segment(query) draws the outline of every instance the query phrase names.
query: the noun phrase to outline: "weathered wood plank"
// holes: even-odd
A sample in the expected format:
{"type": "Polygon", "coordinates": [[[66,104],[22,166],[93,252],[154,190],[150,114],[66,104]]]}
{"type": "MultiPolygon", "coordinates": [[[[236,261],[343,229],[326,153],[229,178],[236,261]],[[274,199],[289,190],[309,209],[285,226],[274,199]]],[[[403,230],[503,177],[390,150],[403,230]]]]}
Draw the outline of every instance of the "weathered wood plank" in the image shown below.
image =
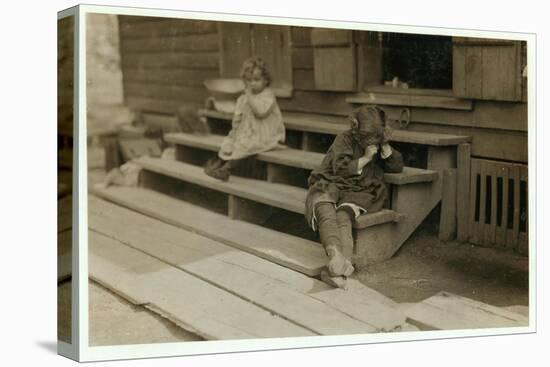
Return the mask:
{"type": "Polygon", "coordinates": [[[335,299],[344,292],[338,291],[317,280],[311,279],[269,262],[231,248],[212,240],[154,220],[144,216],[107,203],[101,203],[97,212],[92,215],[93,226],[107,235],[195,276],[243,298],[271,312],[317,333],[330,334],[376,331],[381,326],[392,328],[404,322],[404,317],[396,313],[392,307],[387,305],[387,300],[375,301],[352,293],[343,297],[344,301],[351,302],[358,309],[367,307],[370,312],[353,312],[352,317],[363,315],[355,319],[349,318],[348,309],[335,299]],[[386,322],[393,317],[393,321],[389,325],[378,321],[385,314],[386,322]],[[124,218],[126,224],[120,229],[116,218],[124,218]],[[313,294],[310,289],[318,289],[313,294]],[[271,289],[267,294],[264,289],[271,289]],[[182,238],[186,239],[182,245],[182,238]]]}
{"type": "MultiPolygon", "coordinates": [[[[312,132],[327,134],[336,135],[350,128],[347,124],[341,124],[327,121],[326,116],[322,117],[318,115],[285,112],[284,117],[284,121],[286,129],[312,132]]],[[[460,135],[414,131],[410,130],[394,130],[390,138],[392,141],[439,146],[448,146],[471,142],[471,137],[466,135],[460,135]]],[[[231,115],[229,115],[210,110],[200,110],[201,115],[225,121],[231,121],[231,115]]]]}
{"type": "Polygon", "coordinates": [[[129,69],[154,69],[181,68],[204,69],[216,69],[219,67],[218,62],[218,52],[165,52],[163,53],[126,53],[122,55],[121,64],[123,70],[129,69]]]}
{"type": "Polygon", "coordinates": [[[497,220],[497,189],[498,191],[497,184],[497,168],[494,164],[490,169],[491,177],[491,218],[490,225],[486,229],[486,238],[485,242],[493,246],[495,245],[496,230],[497,220]]]}
{"type": "Polygon", "coordinates": [[[293,47],[307,47],[311,46],[311,33],[313,28],[307,27],[302,27],[292,26],[291,29],[291,38],[293,47]]]}
{"type": "Polygon", "coordinates": [[[228,78],[235,78],[239,77],[241,68],[244,61],[245,60],[252,55],[251,42],[251,24],[244,23],[219,22],[220,46],[220,76],[228,78]]]}
{"type": "Polygon", "coordinates": [[[361,93],[347,97],[346,102],[354,104],[365,104],[388,105],[401,106],[420,107],[425,108],[429,107],[447,109],[468,110],[472,110],[473,106],[471,100],[444,96],[433,96],[411,95],[387,93],[361,93]]]}
{"type": "Polygon", "coordinates": [[[320,245],[306,240],[274,231],[241,221],[237,221],[182,201],[175,200],[170,197],[151,190],[141,188],[113,187],[106,190],[95,189],[91,191],[97,196],[148,215],[170,224],[180,227],[261,257],[281,265],[312,276],[318,275],[326,262],[326,254],[320,245]]]}
{"type": "Polygon", "coordinates": [[[443,172],[443,188],[441,204],[441,212],[440,217],[439,232],[438,236],[441,241],[449,241],[456,235],[456,222],[457,214],[456,216],[457,196],[457,176],[456,169],[445,169],[443,172]]]}
{"type": "Polygon", "coordinates": [[[520,162],[527,162],[528,156],[527,134],[520,132],[497,130],[477,129],[430,124],[411,123],[408,128],[408,131],[426,132],[444,134],[466,135],[471,137],[472,156],[487,158],[520,162]]]}
{"type": "Polygon", "coordinates": [[[120,48],[125,55],[132,53],[161,52],[174,52],[189,51],[194,52],[216,51],[218,50],[219,38],[215,32],[210,34],[196,34],[180,36],[151,37],[135,39],[127,39],[122,41],[120,48]]]}
{"type": "Polygon", "coordinates": [[[353,30],[338,29],[314,28],[311,32],[311,42],[313,46],[337,46],[350,45],[353,41],[353,30]]]}
{"type": "Polygon", "coordinates": [[[292,65],[294,69],[312,69],[314,64],[313,49],[308,47],[301,48],[293,48],[291,52],[292,61],[292,65]]]}
{"type": "Polygon", "coordinates": [[[471,213],[470,230],[470,242],[475,243],[479,243],[479,228],[483,220],[483,214],[480,209],[481,205],[481,193],[483,177],[481,173],[481,164],[479,160],[475,159],[472,162],[472,178],[471,185],[472,189],[471,198],[470,209],[471,213]],[[480,214],[476,221],[476,210],[480,214]],[[476,200],[479,196],[479,201],[476,200]]]}
{"type": "Polygon", "coordinates": [[[178,109],[184,107],[195,108],[199,108],[204,105],[195,101],[169,100],[156,99],[131,96],[125,96],[125,101],[128,106],[136,110],[140,111],[144,111],[160,113],[165,114],[173,114],[177,113],[178,109]]]}
{"type": "Polygon", "coordinates": [[[496,233],[495,240],[497,247],[506,247],[506,238],[508,218],[508,207],[509,203],[508,199],[509,195],[509,174],[508,167],[504,165],[500,166],[499,165],[498,176],[502,178],[502,208],[501,225],[496,228],[496,233]]]}
{"type": "MultiPolygon", "coordinates": [[[[256,158],[263,161],[288,166],[310,170],[318,168],[325,154],[288,148],[286,149],[274,150],[258,154],[256,158]]],[[[209,135],[198,135],[182,133],[172,133],[164,135],[165,140],[172,143],[212,151],[219,151],[223,138],[222,136],[213,134],[209,135]]],[[[410,167],[405,167],[402,173],[386,173],[384,176],[385,182],[393,184],[403,184],[419,182],[426,182],[434,180],[438,178],[438,172],[410,167]]]]}
{"type": "Polygon", "coordinates": [[[467,78],[466,71],[466,48],[457,46],[455,43],[457,38],[453,37],[453,49],[452,53],[453,57],[452,70],[453,75],[452,84],[453,90],[453,94],[460,97],[466,97],[467,95],[466,82],[467,78]]]}
{"type": "Polygon", "coordinates": [[[255,24],[253,27],[253,41],[252,43],[254,55],[261,56],[266,63],[272,78],[272,88],[277,89],[291,89],[293,85],[290,39],[291,38],[290,27],[286,26],[275,25],[255,24]]]}
{"type": "Polygon", "coordinates": [[[528,326],[528,318],[520,314],[480,302],[446,292],[440,292],[435,295],[419,303],[413,304],[405,308],[404,311],[413,325],[422,325],[423,328],[443,330],[462,329],[493,328],[528,326]]]}
{"type": "Polygon", "coordinates": [[[465,70],[466,82],[466,97],[471,98],[477,98],[481,99],[483,96],[482,83],[483,79],[483,75],[482,62],[483,58],[482,49],[477,47],[468,47],[466,50],[466,66],[465,70]]]}
{"type": "Polygon", "coordinates": [[[124,82],[133,83],[147,83],[171,85],[194,87],[204,87],[204,80],[219,77],[219,72],[214,69],[150,69],[124,69],[124,82]]]}
{"type": "Polygon", "coordinates": [[[57,281],[61,282],[72,276],[72,230],[68,229],[58,234],[57,243],[57,281]]]}
{"type": "Polygon", "coordinates": [[[314,48],[314,72],[315,86],[317,90],[332,91],[356,91],[357,76],[356,53],[355,47],[332,47],[314,48]]]}
{"type": "Polygon", "coordinates": [[[512,228],[508,229],[507,236],[507,247],[517,248],[518,237],[519,231],[519,223],[520,209],[519,205],[520,201],[520,170],[519,166],[509,166],[510,174],[510,178],[512,179],[514,187],[513,188],[513,201],[511,204],[509,201],[509,205],[513,205],[512,220],[512,228]]]}
{"type": "Polygon", "coordinates": [[[134,303],[146,306],[186,329],[206,339],[230,339],[314,335],[309,331],[293,323],[273,315],[269,312],[247,301],[151,256],[143,253],[99,233],[91,231],[89,235],[90,241],[89,249],[90,277],[94,280],[134,303]]]}
{"type": "Polygon", "coordinates": [[[471,148],[470,144],[461,144],[457,146],[457,240],[463,242],[467,241],[468,237],[470,190],[470,175],[471,153],[471,148]]]}
{"type": "Polygon", "coordinates": [[[136,82],[124,82],[124,92],[127,97],[135,97],[149,99],[181,101],[191,101],[199,103],[203,103],[208,96],[208,91],[203,87],[190,87],[175,85],[167,85],[136,82]]]}
{"type": "Polygon", "coordinates": [[[178,19],[164,19],[160,21],[154,21],[140,22],[139,24],[128,22],[124,19],[121,18],[119,25],[119,30],[122,43],[127,39],[131,39],[147,37],[156,37],[160,38],[166,36],[171,37],[188,35],[193,34],[199,34],[216,33],[216,22],[200,20],[178,19]]]}
{"type": "Polygon", "coordinates": [[[529,196],[528,187],[528,167],[523,165],[520,169],[520,180],[526,183],[526,211],[525,215],[526,215],[525,231],[520,231],[518,235],[518,244],[517,251],[521,254],[528,255],[529,249],[528,237],[529,231],[529,205],[528,194],[529,196]]]}
{"type": "MultiPolygon", "coordinates": [[[[204,174],[202,167],[195,166],[181,162],[163,160],[159,158],[143,157],[134,161],[147,170],[188,182],[214,190],[237,196],[254,201],[300,214],[304,213],[306,193],[305,189],[287,185],[234,176],[227,182],[220,181],[204,174]]],[[[384,209],[379,212],[361,215],[354,223],[354,228],[364,228],[386,222],[400,220],[400,215],[390,210],[384,209]]]]}
{"type": "Polygon", "coordinates": [[[315,90],[314,74],[312,69],[293,69],[293,86],[295,90],[315,90]]]}

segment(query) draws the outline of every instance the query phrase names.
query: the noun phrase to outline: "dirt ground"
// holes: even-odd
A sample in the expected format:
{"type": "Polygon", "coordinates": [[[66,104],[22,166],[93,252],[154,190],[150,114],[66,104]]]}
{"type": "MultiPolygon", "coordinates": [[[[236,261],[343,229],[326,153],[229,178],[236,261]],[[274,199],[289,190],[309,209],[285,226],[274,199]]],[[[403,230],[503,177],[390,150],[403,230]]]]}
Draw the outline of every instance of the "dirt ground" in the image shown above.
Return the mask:
{"type": "MultiPolygon", "coordinates": [[[[419,229],[393,258],[383,263],[371,266],[367,269],[353,275],[366,285],[384,294],[398,302],[417,302],[443,290],[497,306],[528,305],[528,259],[512,253],[455,242],[443,243],[426,229],[419,229]]],[[[113,345],[201,340],[198,336],[181,329],[170,322],[142,307],[133,305],[95,282],[90,281],[90,345],[113,345]]],[[[58,288],[61,297],[59,315],[69,310],[70,281],[61,284],[58,288]]],[[[61,320],[59,336],[71,335],[68,329],[70,324],[61,320]]]]}

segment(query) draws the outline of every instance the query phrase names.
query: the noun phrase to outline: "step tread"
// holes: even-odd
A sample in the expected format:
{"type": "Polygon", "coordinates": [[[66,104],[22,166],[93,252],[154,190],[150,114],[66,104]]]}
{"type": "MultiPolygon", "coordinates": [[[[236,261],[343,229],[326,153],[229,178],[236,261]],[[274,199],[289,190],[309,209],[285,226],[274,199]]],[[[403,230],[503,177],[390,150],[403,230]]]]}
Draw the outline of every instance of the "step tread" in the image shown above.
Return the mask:
{"type": "MultiPolygon", "coordinates": [[[[223,182],[206,175],[201,167],[181,162],[149,157],[143,157],[134,161],[147,170],[219,191],[297,213],[304,215],[306,190],[298,187],[235,176],[231,176],[228,182],[223,182]]],[[[375,213],[361,215],[354,223],[354,228],[362,228],[387,222],[399,221],[402,217],[393,210],[384,209],[375,213]]]]}
{"type": "MultiPolygon", "coordinates": [[[[396,129],[392,131],[391,141],[407,143],[440,146],[445,146],[456,145],[470,142],[472,137],[468,136],[423,132],[396,129]]],[[[336,123],[321,121],[312,116],[288,112],[284,112],[284,124],[287,129],[328,134],[336,135],[348,129],[348,126],[336,123]]],[[[232,115],[212,110],[202,109],[198,112],[204,116],[227,121],[231,121],[232,115]]]]}
{"type": "Polygon", "coordinates": [[[317,276],[326,263],[326,256],[322,247],[317,243],[242,221],[232,219],[228,217],[154,191],[143,188],[121,187],[110,187],[106,189],[93,188],[90,192],[99,197],[158,219],[164,222],[189,230],[266,259],[281,265],[311,276],[317,276]]]}
{"type": "MultiPolygon", "coordinates": [[[[274,150],[258,154],[257,159],[267,162],[311,170],[319,167],[325,154],[289,148],[274,150]]],[[[201,135],[185,133],[170,133],[165,135],[165,140],[172,143],[212,151],[218,151],[222,143],[223,136],[214,134],[208,135],[201,135]]],[[[403,184],[421,182],[430,182],[435,180],[439,176],[437,171],[423,169],[410,167],[404,167],[403,172],[399,173],[385,173],[384,178],[385,182],[392,184],[403,184]]]]}
{"type": "Polygon", "coordinates": [[[398,305],[386,297],[367,287],[363,287],[368,293],[363,292],[355,288],[349,291],[335,289],[318,280],[227,245],[215,240],[169,224],[97,198],[91,197],[90,202],[90,228],[180,269],[257,305],[271,312],[319,334],[331,334],[356,331],[369,331],[390,330],[405,322],[405,316],[398,311],[398,305]],[[267,294],[264,289],[270,290],[267,294]]]}

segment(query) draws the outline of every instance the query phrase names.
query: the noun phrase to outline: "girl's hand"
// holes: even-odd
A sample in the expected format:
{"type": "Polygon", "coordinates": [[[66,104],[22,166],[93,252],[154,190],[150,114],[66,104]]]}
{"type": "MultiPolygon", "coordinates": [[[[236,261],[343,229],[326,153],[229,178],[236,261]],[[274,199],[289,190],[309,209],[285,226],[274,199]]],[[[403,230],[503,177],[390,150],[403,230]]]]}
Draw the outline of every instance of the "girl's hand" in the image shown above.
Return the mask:
{"type": "Polygon", "coordinates": [[[378,145],[369,145],[365,150],[364,157],[368,159],[370,161],[378,151],[378,145]]]}

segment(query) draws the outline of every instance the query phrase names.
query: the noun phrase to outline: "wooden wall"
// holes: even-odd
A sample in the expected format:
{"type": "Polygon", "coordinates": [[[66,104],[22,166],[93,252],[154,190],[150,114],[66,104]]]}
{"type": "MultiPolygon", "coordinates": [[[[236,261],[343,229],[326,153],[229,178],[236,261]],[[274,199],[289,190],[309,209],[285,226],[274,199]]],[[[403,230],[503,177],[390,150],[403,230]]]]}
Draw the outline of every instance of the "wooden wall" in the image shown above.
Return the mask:
{"type": "Polygon", "coordinates": [[[202,106],[207,96],[207,92],[203,85],[203,79],[219,77],[219,62],[217,26],[215,22],[210,22],[179,19],[126,16],[119,16],[121,59],[125,100],[128,106],[136,110],[157,112],[169,114],[184,106],[202,106]]]}
{"type": "Polygon", "coordinates": [[[74,62],[74,17],[70,16],[59,20],[58,25],[58,100],[57,104],[58,118],[58,132],[67,135],[72,135],[73,119],[73,84],[74,62]]]}
{"type": "MultiPolygon", "coordinates": [[[[121,16],[120,21],[121,48],[125,98],[128,105],[141,110],[170,113],[183,104],[201,106],[208,94],[202,86],[202,79],[220,76],[218,25],[214,22],[121,16]]],[[[464,134],[473,136],[472,154],[477,157],[520,162],[527,162],[527,110],[526,103],[474,100],[473,110],[462,110],[410,107],[411,121],[410,130],[464,134]]],[[[324,115],[319,117],[340,123],[345,123],[352,106],[344,99],[354,93],[315,90],[314,51],[311,35],[312,28],[300,27],[291,27],[291,45],[293,92],[291,99],[280,97],[278,101],[283,111],[324,115]]],[[[389,115],[395,118],[399,115],[401,107],[387,107],[389,115]]]]}

